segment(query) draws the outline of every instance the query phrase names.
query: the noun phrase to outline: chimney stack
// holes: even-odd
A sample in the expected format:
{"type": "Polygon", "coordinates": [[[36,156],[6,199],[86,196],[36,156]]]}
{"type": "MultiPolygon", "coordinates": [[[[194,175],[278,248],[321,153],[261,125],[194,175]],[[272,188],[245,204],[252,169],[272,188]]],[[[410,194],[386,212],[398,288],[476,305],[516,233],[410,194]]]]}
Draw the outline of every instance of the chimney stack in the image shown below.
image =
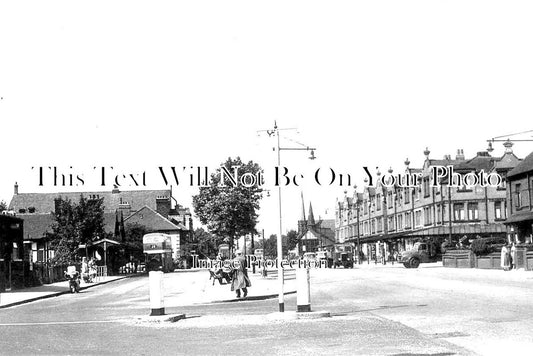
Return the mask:
{"type": "Polygon", "coordinates": [[[456,160],[465,160],[464,152],[463,149],[458,149],[457,151],[456,160]]]}
{"type": "Polygon", "coordinates": [[[14,189],[14,195],[18,195],[19,194],[18,189],[18,184],[19,183],[15,182],[14,189]]]}

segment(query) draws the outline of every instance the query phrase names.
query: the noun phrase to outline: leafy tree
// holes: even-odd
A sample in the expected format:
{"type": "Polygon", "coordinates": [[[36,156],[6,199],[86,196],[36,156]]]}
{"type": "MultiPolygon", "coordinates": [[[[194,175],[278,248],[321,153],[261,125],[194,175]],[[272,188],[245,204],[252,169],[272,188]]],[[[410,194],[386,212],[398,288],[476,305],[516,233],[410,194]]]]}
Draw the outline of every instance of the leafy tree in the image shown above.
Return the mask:
{"type": "Polygon", "coordinates": [[[3,210],[7,210],[7,205],[5,201],[1,200],[0,203],[0,212],[5,211],[3,210]]]}
{"type": "Polygon", "coordinates": [[[125,227],[125,240],[123,241],[124,255],[132,258],[137,261],[143,261],[144,259],[143,244],[142,239],[144,235],[148,233],[148,232],[145,226],[137,223],[128,223],[125,227]]]}
{"type": "Polygon", "coordinates": [[[193,240],[197,245],[197,251],[201,254],[208,257],[211,256],[216,256],[218,247],[222,242],[223,244],[223,239],[216,236],[210,233],[202,228],[196,228],[193,233],[193,240]]]}
{"type": "Polygon", "coordinates": [[[75,208],[75,217],[77,224],[78,234],[80,239],[80,243],[84,244],[92,241],[98,237],[105,237],[104,213],[103,198],[99,199],[87,199],[82,195],[79,202],[75,208]]]}
{"type": "Polygon", "coordinates": [[[299,241],[298,236],[298,232],[294,230],[290,230],[287,234],[283,239],[284,245],[284,254],[288,256],[288,251],[293,250],[297,245],[299,241]]]}
{"type": "Polygon", "coordinates": [[[105,237],[103,211],[103,199],[89,200],[81,196],[78,204],[74,203],[67,199],[59,198],[56,202],[56,208],[53,213],[54,222],[52,226],[51,243],[51,247],[54,251],[54,257],[52,260],[52,264],[58,265],[72,262],[76,257],[76,253],[80,243],[85,244],[95,240],[99,237],[105,237]]]}
{"type": "MultiPolygon", "coordinates": [[[[222,165],[233,177],[234,167],[238,167],[237,171],[238,177],[236,182],[232,182],[226,174],[222,175],[223,170],[220,168],[212,174],[209,186],[200,188],[199,194],[193,197],[193,204],[194,210],[202,224],[206,225],[209,232],[225,239],[229,243],[230,251],[233,251],[234,240],[242,236],[251,233],[256,233],[255,229],[257,222],[259,206],[259,202],[262,197],[262,190],[258,182],[250,188],[241,183],[239,178],[248,173],[252,176],[256,177],[264,172],[259,165],[251,161],[245,164],[238,157],[234,159],[228,158],[222,165]]],[[[247,180],[247,184],[252,182],[247,180]]]]}
{"type": "Polygon", "coordinates": [[[264,244],[263,246],[263,241],[260,241],[260,245],[263,249],[263,253],[265,257],[271,259],[277,257],[277,235],[275,234],[271,234],[268,239],[265,239],[264,244]]]}

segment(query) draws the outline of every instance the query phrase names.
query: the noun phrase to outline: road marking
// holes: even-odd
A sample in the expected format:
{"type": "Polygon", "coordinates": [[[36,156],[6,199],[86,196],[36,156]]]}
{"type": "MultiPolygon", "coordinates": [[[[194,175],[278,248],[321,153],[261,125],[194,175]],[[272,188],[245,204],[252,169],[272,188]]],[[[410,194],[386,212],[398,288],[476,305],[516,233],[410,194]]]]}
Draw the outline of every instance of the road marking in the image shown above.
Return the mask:
{"type": "Polygon", "coordinates": [[[0,323],[0,326],[25,326],[46,325],[59,325],[80,324],[87,324],[106,323],[123,322],[123,320],[122,320],[116,319],[118,320],[114,320],[86,321],[64,321],[48,322],[44,322],[22,323],[0,323]]]}

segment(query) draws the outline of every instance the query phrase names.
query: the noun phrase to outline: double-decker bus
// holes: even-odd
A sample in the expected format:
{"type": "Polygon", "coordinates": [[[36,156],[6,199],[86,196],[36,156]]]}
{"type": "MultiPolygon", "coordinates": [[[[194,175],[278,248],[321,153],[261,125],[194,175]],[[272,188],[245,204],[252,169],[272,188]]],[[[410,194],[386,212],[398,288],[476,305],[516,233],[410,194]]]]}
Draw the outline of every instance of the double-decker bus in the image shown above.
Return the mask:
{"type": "Polygon", "coordinates": [[[160,270],[164,272],[171,272],[174,268],[172,256],[171,241],[171,236],[163,233],[151,233],[143,236],[143,249],[145,256],[147,271],[156,271],[160,270]]]}

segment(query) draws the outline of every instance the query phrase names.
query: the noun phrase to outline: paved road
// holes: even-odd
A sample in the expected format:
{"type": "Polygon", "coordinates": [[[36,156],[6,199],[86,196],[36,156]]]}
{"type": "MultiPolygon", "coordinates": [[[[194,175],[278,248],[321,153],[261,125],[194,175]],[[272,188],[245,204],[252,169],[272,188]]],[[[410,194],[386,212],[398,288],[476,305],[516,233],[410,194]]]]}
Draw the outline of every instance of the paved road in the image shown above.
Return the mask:
{"type": "MultiPolygon", "coordinates": [[[[370,355],[414,355],[497,354],[504,345],[509,350],[533,347],[533,322],[531,306],[533,274],[529,273],[431,268],[410,269],[388,268],[312,271],[312,308],[330,310],[334,315],[331,319],[288,321],[273,320],[270,314],[277,310],[277,299],[201,305],[167,307],[167,313],[185,313],[189,318],[173,324],[158,325],[136,322],[134,317],[148,314],[148,285],[146,277],[132,278],[93,288],[76,295],[66,295],[6,309],[0,310],[0,353],[5,354],[223,354],[301,354],[308,351],[317,354],[340,353],[370,355]]],[[[295,310],[296,299],[294,295],[286,297],[286,310],[295,310]]],[[[180,275],[174,277],[179,284],[180,275]]]]}

